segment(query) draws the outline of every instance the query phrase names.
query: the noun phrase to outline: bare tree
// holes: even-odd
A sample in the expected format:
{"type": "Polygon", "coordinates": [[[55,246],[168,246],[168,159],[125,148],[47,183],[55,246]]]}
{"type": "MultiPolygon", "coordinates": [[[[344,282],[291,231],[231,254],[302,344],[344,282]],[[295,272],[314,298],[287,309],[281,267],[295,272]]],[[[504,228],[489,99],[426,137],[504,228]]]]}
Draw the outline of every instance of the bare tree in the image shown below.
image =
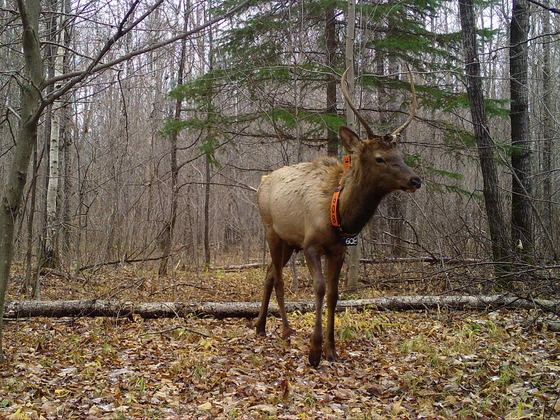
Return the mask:
{"type": "MultiPolygon", "coordinates": [[[[51,118],[49,144],[48,175],[48,182],[46,200],[46,220],[44,254],[44,264],[48,267],[55,268],[58,264],[59,256],[57,243],[58,239],[59,224],[58,219],[58,204],[60,177],[60,164],[61,134],[64,122],[62,97],[55,99],[51,107],[51,118]]],[[[60,30],[66,11],[65,12],[66,1],[59,1],[58,13],[54,13],[59,24],[54,25],[57,30],[57,35],[54,40],[57,45],[55,49],[53,61],[53,77],[60,77],[64,71],[64,65],[67,48],[65,43],[64,31],[60,30]]],[[[60,88],[60,85],[55,85],[54,89],[60,88]]]]}
{"type": "MultiPolygon", "coordinates": [[[[1,197],[0,226],[2,233],[0,237],[0,314],[3,314],[5,294],[7,287],[13,253],[14,228],[16,219],[22,200],[30,158],[37,139],[37,126],[40,115],[41,105],[41,87],[44,81],[43,66],[41,55],[38,32],[39,26],[40,0],[31,0],[27,1],[19,0],[18,6],[22,23],[22,43],[24,51],[25,65],[21,78],[21,102],[20,121],[15,148],[8,180],[1,197]]],[[[0,317],[0,363],[4,360],[2,345],[3,331],[2,317],[0,317]]]]}
{"type": "MultiPolygon", "coordinates": [[[[168,263],[171,253],[177,217],[179,193],[180,187],[178,183],[180,167],[178,163],[177,152],[178,154],[178,144],[179,130],[172,130],[169,135],[170,151],[171,195],[169,214],[169,218],[165,223],[161,235],[160,245],[163,253],[159,268],[159,275],[167,275],[168,263]]],[[[177,73],[177,85],[184,84],[184,77],[187,47],[186,39],[181,39],[181,45],[177,73]]],[[[176,121],[180,120],[183,102],[181,98],[175,99],[173,118],[176,121]]],[[[186,0],[184,5],[183,20],[183,32],[187,32],[188,26],[189,0],[186,0]]]]}
{"type": "Polygon", "coordinates": [[[520,255],[527,259],[532,259],[533,242],[532,191],[532,159],[529,112],[528,69],[528,47],[527,43],[529,30],[529,0],[513,0],[513,6],[510,30],[510,86],[511,108],[510,115],[512,152],[511,156],[512,174],[512,216],[511,227],[512,243],[520,255]]]}
{"type": "MultiPolygon", "coordinates": [[[[325,28],[326,50],[326,67],[329,69],[335,69],[335,62],[337,46],[336,39],[336,26],[335,11],[334,7],[329,7],[325,13],[325,28]]],[[[337,110],[337,93],[336,89],[338,84],[334,74],[331,71],[327,77],[326,90],[326,112],[332,114],[336,114],[337,110]]],[[[327,154],[330,156],[338,156],[338,137],[335,129],[327,124],[327,154]]]]}
{"type": "MultiPolygon", "coordinates": [[[[552,43],[547,40],[542,43],[542,57],[543,61],[542,76],[543,80],[542,93],[543,111],[542,122],[543,144],[542,163],[543,181],[543,192],[544,206],[543,219],[544,229],[554,238],[558,228],[554,225],[553,208],[553,158],[554,152],[553,143],[556,133],[556,124],[554,116],[555,106],[556,101],[553,94],[554,84],[554,75],[552,59],[552,43]]],[[[552,32],[550,13],[547,12],[543,14],[543,33],[548,34],[552,32]]],[[[555,260],[559,257],[554,243],[550,243],[548,251],[555,260]]]]}
{"type": "MultiPolygon", "coordinates": [[[[355,86],[354,63],[355,26],[356,16],[356,4],[355,0],[348,0],[347,29],[345,51],[345,60],[348,70],[347,77],[349,94],[353,95],[355,86]]],[[[348,250],[349,257],[348,262],[348,275],[346,287],[349,291],[355,290],[358,286],[359,274],[359,268],[360,250],[359,246],[351,246],[348,250]]],[[[348,127],[355,131],[357,128],[356,116],[347,103],[346,108],[346,115],[348,127]]]]}
{"type": "MultiPolygon", "coordinates": [[[[490,135],[489,126],[487,120],[480,74],[480,62],[477,50],[476,31],[473,0],[459,0],[460,19],[462,31],[468,94],[480,165],[482,171],[484,200],[492,244],[493,257],[496,264],[501,264],[508,261],[510,249],[508,237],[509,230],[506,223],[500,195],[498,172],[496,166],[494,141],[490,135]]],[[[499,273],[502,266],[497,265],[499,273]]]]}

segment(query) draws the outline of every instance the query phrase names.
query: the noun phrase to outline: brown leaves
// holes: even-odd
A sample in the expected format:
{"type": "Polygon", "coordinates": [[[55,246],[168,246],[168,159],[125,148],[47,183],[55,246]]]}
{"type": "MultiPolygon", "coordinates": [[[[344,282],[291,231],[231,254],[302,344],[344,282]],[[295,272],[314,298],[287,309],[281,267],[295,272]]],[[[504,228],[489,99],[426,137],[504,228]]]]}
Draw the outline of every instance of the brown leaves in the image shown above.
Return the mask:
{"type": "Polygon", "coordinates": [[[560,412],[556,397],[560,383],[560,369],[557,336],[546,332],[527,333],[511,326],[518,324],[514,315],[447,314],[395,313],[342,313],[337,320],[339,363],[323,362],[319,369],[309,367],[307,360],[309,325],[308,315],[291,316],[297,332],[288,343],[280,339],[280,323],[274,319],[269,320],[269,336],[256,337],[250,321],[202,319],[137,321],[102,319],[81,319],[73,321],[39,319],[6,325],[7,353],[11,361],[2,371],[1,384],[0,417],[11,418],[259,418],[303,419],[326,418],[526,418],[541,415],[558,416],[560,412]]]}
{"type": "MultiPolygon", "coordinates": [[[[557,333],[523,329],[523,320],[532,314],[501,312],[487,314],[460,312],[380,312],[371,310],[359,313],[348,311],[336,315],[338,363],[323,362],[317,370],[307,363],[308,341],[314,321],[312,313],[290,315],[295,334],[286,342],[280,339],[280,321],[269,319],[267,337],[257,337],[251,321],[202,319],[196,318],[155,320],[75,319],[37,319],[5,323],[5,346],[9,361],[0,372],[0,418],[26,419],[53,418],[189,418],[272,419],[379,418],[504,418],[517,419],[535,417],[554,418],[560,416],[560,356],[557,333]]],[[[176,278],[173,288],[170,280],[143,276],[143,283],[132,272],[121,279],[107,279],[112,290],[99,289],[102,295],[136,302],[154,300],[256,300],[261,286],[262,272],[250,273],[209,273],[196,280],[176,278]],[[191,287],[196,283],[205,287],[191,287]]],[[[64,284],[76,298],[88,297],[75,283],[64,284]]],[[[55,297],[57,284],[48,291],[55,297]]]]}

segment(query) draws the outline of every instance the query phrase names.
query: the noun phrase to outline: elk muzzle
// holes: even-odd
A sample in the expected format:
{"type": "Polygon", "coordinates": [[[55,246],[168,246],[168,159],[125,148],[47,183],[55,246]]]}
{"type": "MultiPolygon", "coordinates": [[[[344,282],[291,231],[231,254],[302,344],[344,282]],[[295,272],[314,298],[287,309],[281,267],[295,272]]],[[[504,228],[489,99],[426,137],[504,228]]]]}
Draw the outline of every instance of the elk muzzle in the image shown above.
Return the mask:
{"type": "Polygon", "coordinates": [[[422,183],[421,178],[417,176],[414,176],[410,178],[410,179],[407,186],[403,186],[402,189],[403,191],[411,193],[414,192],[421,187],[422,183]]]}

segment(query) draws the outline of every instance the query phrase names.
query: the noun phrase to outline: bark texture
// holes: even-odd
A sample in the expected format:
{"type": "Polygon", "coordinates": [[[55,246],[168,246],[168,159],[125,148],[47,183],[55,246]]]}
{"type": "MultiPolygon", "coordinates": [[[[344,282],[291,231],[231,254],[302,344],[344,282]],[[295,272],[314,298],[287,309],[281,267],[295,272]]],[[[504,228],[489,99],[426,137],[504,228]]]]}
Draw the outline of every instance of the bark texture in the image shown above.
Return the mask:
{"type": "MultiPolygon", "coordinates": [[[[25,62],[24,75],[20,80],[21,92],[21,118],[18,130],[11,167],[8,176],[8,182],[3,188],[0,200],[0,260],[0,312],[3,311],[6,292],[13,254],[15,222],[21,205],[31,155],[37,140],[37,128],[41,105],[41,86],[44,80],[43,65],[38,37],[38,25],[40,10],[40,4],[38,0],[25,2],[20,0],[18,6],[23,26],[22,44],[25,62]]],[[[2,320],[0,317],[0,362],[3,361],[2,340],[2,320]]]]}
{"type": "MultiPolygon", "coordinates": [[[[99,300],[76,300],[72,301],[7,301],[3,316],[8,319],[35,317],[128,317],[137,316],[147,319],[184,317],[190,315],[219,318],[254,318],[258,315],[260,302],[163,302],[139,303],[99,300]]],[[[339,301],[337,307],[338,312],[348,309],[365,310],[389,310],[393,311],[453,309],[458,310],[488,310],[504,308],[527,309],[540,309],[558,314],[560,310],[560,301],[540,300],[532,300],[509,296],[493,295],[489,296],[395,296],[366,299],[339,301]]],[[[286,312],[311,312],[315,310],[314,302],[286,302],[286,312]]],[[[269,311],[276,316],[280,315],[277,306],[271,304],[269,311]]]]}
{"type": "Polygon", "coordinates": [[[510,85],[511,107],[510,112],[512,152],[511,156],[512,174],[512,217],[511,226],[512,242],[519,255],[525,259],[530,258],[533,247],[532,207],[531,201],[532,193],[532,182],[531,155],[529,107],[528,72],[528,47],[527,43],[529,30],[529,2],[525,0],[514,0],[510,30],[510,85]]]}
{"type": "MultiPolygon", "coordinates": [[[[329,7],[325,13],[325,27],[326,49],[326,68],[335,69],[336,47],[336,27],[335,10],[329,7]]],[[[337,85],[337,81],[334,76],[334,74],[329,74],[326,85],[326,108],[328,114],[337,115],[337,95],[336,91],[337,85]]],[[[337,133],[333,127],[327,126],[327,152],[328,156],[338,156],[338,138],[337,133]]]]}
{"type": "Polygon", "coordinates": [[[505,221],[503,209],[501,205],[498,174],[494,155],[495,145],[490,135],[485,108],[480,66],[477,49],[476,31],[473,0],[459,0],[461,25],[463,37],[467,89],[482,175],[483,181],[483,192],[492,245],[493,257],[495,262],[504,262],[509,261],[510,248],[508,236],[509,229],[505,221]]]}
{"type": "MultiPolygon", "coordinates": [[[[355,62],[354,55],[355,33],[356,9],[356,4],[355,0],[348,0],[347,31],[345,43],[345,59],[346,67],[349,68],[347,77],[348,85],[348,91],[351,96],[354,96],[355,85],[354,66],[355,62]]],[[[347,251],[348,256],[347,263],[348,268],[346,289],[351,292],[358,287],[359,273],[360,245],[352,247],[349,247],[347,251]]],[[[356,116],[349,106],[346,106],[346,114],[347,124],[350,129],[357,132],[357,125],[356,116]]]]}

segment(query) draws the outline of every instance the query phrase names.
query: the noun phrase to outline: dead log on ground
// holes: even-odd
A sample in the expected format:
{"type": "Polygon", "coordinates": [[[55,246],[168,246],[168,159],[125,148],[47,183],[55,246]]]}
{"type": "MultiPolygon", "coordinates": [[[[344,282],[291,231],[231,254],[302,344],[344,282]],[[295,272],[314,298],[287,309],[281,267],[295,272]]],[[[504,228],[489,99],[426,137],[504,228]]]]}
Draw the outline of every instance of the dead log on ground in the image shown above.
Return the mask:
{"type": "MultiPolygon", "coordinates": [[[[428,263],[434,265],[443,263],[452,265],[465,264],[473,264],[482,262],[476,259],[459,259],[451,257],[445,257],[428,256],[424,257],[407,257],[397,258],[393,257],[369,259],[359,259],[360,263],[365,264],[384,264],[391,263],[389,264],[400,263],[404,264],[411,263],[428,263]]],[[[238,271],[255,268],[261,268],[269,263],[247,263],[249,264],[234,265],[215,267],[211,267],[212,270],[216,270],[228,272],[234,271],[238,271]]],[[[296,264],[300,265],[300,260],[296,264]]]]}
{"type": "MultiPolygon", "coordinates": [[[[138,316],[142,318],[172,318],[193,315],[201,317],[228,318],[253,318],[258,316],[260,302],[165,302],[137,303],[102,300],[74,300],[72,301],[10,301],[5,304],[4,319],[14,319],[32,317],[127,317],[138,316]]],[[[540,300],[532,300],[500,295],[491,296],[395,296],[370,299],[348,300],[339,301],[337,311],[343,311],[347,309],[364,310],[369,309],[398,311],[411,310],[455,309],[460,310],[493,310],[503,308],[528,309],[539,309],[556,314],[560,314],[560,301],[540,300]]],[[[302,313],[314,311],[314,302],[290,302],[285,305],[288,312],[298,311],[302,313]]],[[[270,306],[271,314],[278,315],[276,306],[270,306]]]]}

